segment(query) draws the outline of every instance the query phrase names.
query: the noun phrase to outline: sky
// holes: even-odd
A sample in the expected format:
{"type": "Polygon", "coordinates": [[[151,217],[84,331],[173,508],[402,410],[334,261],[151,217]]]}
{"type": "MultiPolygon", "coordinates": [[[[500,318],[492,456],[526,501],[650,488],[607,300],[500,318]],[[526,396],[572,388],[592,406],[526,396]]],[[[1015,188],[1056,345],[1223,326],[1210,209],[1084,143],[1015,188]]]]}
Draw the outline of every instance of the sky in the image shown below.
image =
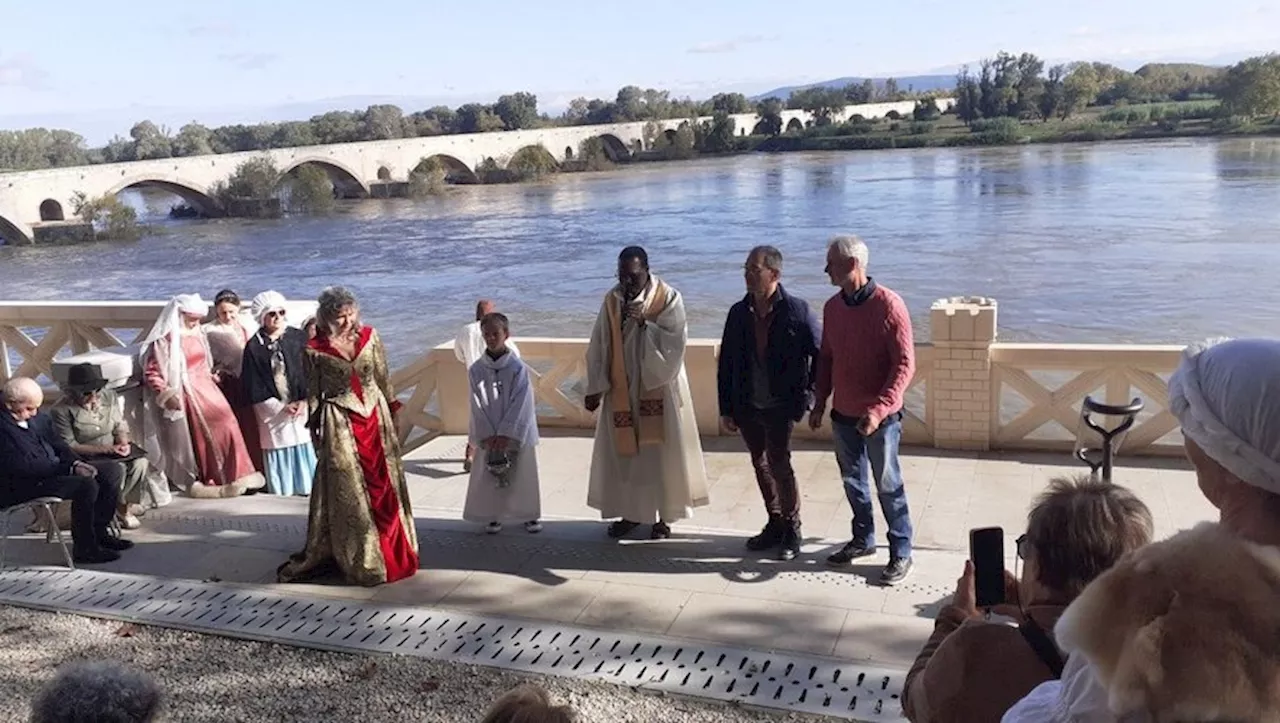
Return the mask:
{"type": "Polygon", "coordinates": [[[624,84],[671,89],[679,96],[705,97],[722,89],[750,92],[844,76],[886,76],[946,72],[1002,50],[1034,52],[1050,61],[1097,59],[1133,67],[1149,60],[1228,61],[1280,48],[1280,0],[1074,0],[1070,3],[1000,0],[900,0],[894,3],[727,0],[593,0],[380,0],[368,3],[328,0],[230,0],[197,4],[151,0],[129,2],[0,0],[0,128],[45,125],[73,128],[100,143],[107,123],[125,124],[149,112],[169,123],[280,120],[279,113],[329,99],[364,101],[374,97],[455,105],[524,89],[538,94],[542,107],[558,111],[575,95],[612,96],[624,84]]]}

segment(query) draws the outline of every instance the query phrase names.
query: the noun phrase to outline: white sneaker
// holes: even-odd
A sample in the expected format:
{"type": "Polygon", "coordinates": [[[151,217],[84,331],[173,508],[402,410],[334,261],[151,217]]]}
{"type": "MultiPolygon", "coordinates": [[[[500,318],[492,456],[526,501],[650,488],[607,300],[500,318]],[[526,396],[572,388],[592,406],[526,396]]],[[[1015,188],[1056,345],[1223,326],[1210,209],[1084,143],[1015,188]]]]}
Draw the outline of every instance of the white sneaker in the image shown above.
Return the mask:
{"type": "Polygon", "coordinates": [[[534,534],[541,532],[543,528],[541,522],[537,520],[525,522],[524,527],[527,533],[534,534]]]}
{"type": "Polygon", "coordinates": [[[488,524],[485,529],[486,533],[492,535],[500,533],[502,530],[502,523],[494,521],[488,524]]]}
{"type": "Polygon", "coordinates": [[[129,530],[138,529],[141,523],[138,517],[133,514],[129,514],[121,515],[117,512],[116,521],[121,529],[129,530]]]}

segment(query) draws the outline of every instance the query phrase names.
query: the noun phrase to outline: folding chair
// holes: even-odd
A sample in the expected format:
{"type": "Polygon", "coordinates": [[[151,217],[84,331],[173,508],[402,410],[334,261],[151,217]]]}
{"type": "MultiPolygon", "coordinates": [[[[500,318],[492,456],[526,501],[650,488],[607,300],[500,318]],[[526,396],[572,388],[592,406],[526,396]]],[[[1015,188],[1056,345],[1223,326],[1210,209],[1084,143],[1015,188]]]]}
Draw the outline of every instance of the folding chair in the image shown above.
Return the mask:
{"type": "Polygon", "coordinates": [[[62,498],[49,496],[50,497],[40,497],[0,509],[0,568],[5,569],[5,556],[10,530],[11,520],[14,513],[26,510],[30,510],[39,515],[42,510],[48,523],[48,529],[45,534],[46,542],[51,543],[56,539],[62,550],[68,568],[74,570],[75,568],[72,556],[61,530],[57,523],[52,507],[63,502],[62,498]]]}

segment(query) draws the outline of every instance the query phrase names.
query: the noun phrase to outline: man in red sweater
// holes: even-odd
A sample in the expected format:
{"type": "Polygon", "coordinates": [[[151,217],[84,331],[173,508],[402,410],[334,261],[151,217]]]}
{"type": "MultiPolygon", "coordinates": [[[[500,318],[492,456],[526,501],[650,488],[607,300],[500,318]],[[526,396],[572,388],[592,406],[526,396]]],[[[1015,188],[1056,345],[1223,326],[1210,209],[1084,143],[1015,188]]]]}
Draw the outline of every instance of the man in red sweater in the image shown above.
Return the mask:
{"type": "Polygon", "coordinates": [[[826,272],[840,291],[825,303],[821,347],[817,366],[816,401],[808,423],[814,430],[821,426],[828,398],[834,393],[831,416],[836,455],[848,501],[853,511],[852,540],[828,558],[829,565],[848,565],[852,560],[876,554],[871,485],[873,476],[880,505],[887,522],[890,559],[880,578],[882,585],[895,585],[905,580],[912,568],[912,527],[898,456],[904,394],[914,374],[914,346],[910,315],[900,295],[876,283],[867,273],[869,254],[866,244],[854,236],[839,236],[829,243],[826,272]]]}

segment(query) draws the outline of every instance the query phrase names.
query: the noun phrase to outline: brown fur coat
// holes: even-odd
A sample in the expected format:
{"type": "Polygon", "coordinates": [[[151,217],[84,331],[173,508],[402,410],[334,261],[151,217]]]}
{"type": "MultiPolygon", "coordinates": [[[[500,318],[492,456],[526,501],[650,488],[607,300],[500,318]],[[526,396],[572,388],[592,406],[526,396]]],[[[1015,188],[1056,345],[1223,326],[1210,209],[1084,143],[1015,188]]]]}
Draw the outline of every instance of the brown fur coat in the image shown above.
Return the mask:
{"type": "Polygon", "coordinates": [[[1280,549],[1247,543],[1214,523],[1206,523],[1140,550],[1098,578],[1063,614],[1055,629],[1057,642],[1069,655],[1084,655],[1107,696],[1106,706],[1119,715],[1145,712],[1149,720],[1159,723],[1247,721],[1254,722],[1280,721],[1280,549]]]}

